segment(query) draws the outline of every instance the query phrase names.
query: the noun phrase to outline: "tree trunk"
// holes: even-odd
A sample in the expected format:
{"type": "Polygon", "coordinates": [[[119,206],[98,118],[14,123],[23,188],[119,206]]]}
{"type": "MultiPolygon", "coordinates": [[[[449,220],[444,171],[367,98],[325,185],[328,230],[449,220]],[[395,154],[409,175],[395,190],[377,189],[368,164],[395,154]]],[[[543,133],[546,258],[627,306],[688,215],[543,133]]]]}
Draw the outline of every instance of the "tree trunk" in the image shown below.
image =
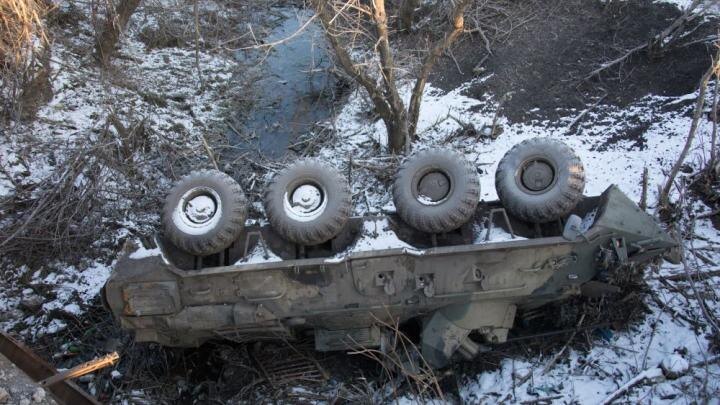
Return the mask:
{"type": "Polygon", "coordinates": [[[398,92],[395,77],[395,67],[393,55],[389,43],[389,35],[388,31],[386,9],[384,0],[373,0],[373,17],[378,38],[377,46],[380,57],[383,82],[385,87],[384,92],[387,99],[387,103],[392,111],[392,116],[391,120],[385,120],[388,131],[388,141],[391,151],[395,153],[403,153],[407,147],[406,142],[408,138],[408,127],[407,114],[404,103],[398,92]]]}
{"type": "Polygon", "coordinates": [[[391,151],[398,154],[409,152],[410,144],[409,140],[408,123],[405,116],[396,118],[391,121],[386,120],[384,121],[386,126],[388,137],[388,145],[391,151]]]}
{"type": "Polygon", "coordinates": [[[409,32],[411,31],[414,20],[415,9],[419,6],[419,0],[404,0],[401,5],[399,9],[399,14],[400,30],[409,32]]]}
{"type": "Polygon", "coordinates": [[[461,0],[456,5],[451,17],[452,30],[446,34],[444,38],[438,41],[430,50],[424,61],[412,92],[410,101],[408,118],[409,122],[408,125],[409,139],[414,140],[416,133],[421,103],[424,90],[430,73],[434,65],[441,55],[451,46],[464,30],[464,16],[465,10],[472,0],[461,0]]]}
{"type": "Polygon", "coordinates": [[[96,51],[96,57],[103,63],[108,62],[115,52],[116,45],[130,18],[135,11],[141,0],[120,0],[113,10],[111,1],[107,6],[106,13],[106,19],[103,31],[97,36],[96,51]]]}
{"type": "MultiPolygon", "coordinates": [[[[437,60],[443,53],[464,31],[464,12],[472,0],[456,0],[450,19],[452,27],[446,35],[435,44],[423,62],[422,68],[413,90],[409,111],[398,91],[396,80],[396,68],[389,40],[388,18],[386,12],[385,0],[370,0],[366,6],[358,7],[359,12],[370,18],[374,26],[375,33],[367,32],[368,36],[376,35],[377,39],[373,50],[379,55],[382,84],[378,82],[366,69],[364,65],[355,63],[339,37],[355,31],[356,27],[338,27],[339,16],[349,13],[346,9],[347,3],[341,2],[335,3],[328,0],[311,0],[314,8],[324,27],[327,39],[334,52],[336,61],[353,79],[366,89],[373,102],[377,114],[382,118],[388,132],[388,145],[391,151],[399,154],[408,152],[416,130],[422,95],[430,72],[437,60]]],[[[400,18],[406,26],[412,25],[413,14],[420,0],[404,0],[400,7],[400,18]]]]}
{"type": "Polygon", "coordinates": [[[718,163],[717,154],[718,146],[717,142],[718,128],[718,94],[720,78],[720,71],[715,73],[714,87],[713,98],[711,112],[712,128],[711,135],[710,158],[710,162],[708,166],[712,169],[718,163]]]}

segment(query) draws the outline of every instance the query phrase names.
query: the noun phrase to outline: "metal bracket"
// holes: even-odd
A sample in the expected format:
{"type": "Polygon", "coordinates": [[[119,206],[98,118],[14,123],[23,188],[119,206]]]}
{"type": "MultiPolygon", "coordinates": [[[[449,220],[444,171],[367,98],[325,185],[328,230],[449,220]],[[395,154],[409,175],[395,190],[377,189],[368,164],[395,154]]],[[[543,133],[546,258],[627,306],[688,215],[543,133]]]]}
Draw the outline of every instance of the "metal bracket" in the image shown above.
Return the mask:
{"type": "Polygon", "coordinates": [[[379,287],[383,287],[384,292],[388,295],[395,295],[396,289],[393,281],[392,272],[380,272],[375,274],[375,286],[379,287]]]}
{"type": "Polygon", "coordinates": [[[494,216],[499,213],[502,214],[504,220],[511,235],[512,239],[515,239],[515,235],[513,229],[506,211],[504,208],[495,208],[490,210],[488,217],[488,228],[486,236],[484,241],[489,241],[492,230],[494,226],[494,216]]]}
{"type": "Polygon", "coordinates": [[[260,244],[263,249],[265,257],[269,257],[267,247],[265,242],[260,231],[252,231],[248,232],[246,237],[243,257],[246,257],[249,252],[250,241],[253,236],[257,236],[257,244],[260,244]]]}
{"type": "Polygon", "coordinates": [[[548,270],[555,271],[571,263],[577,262],[577,256],[573,253],[567,255],[561,256],[552,257],[548,259],[544,262],[539,267],[535,267],[524,269],[519,269],[520,272],[532,273],[537,272],[548,270]]]}
{"type": "Polygon", "coordinates": [[[612,238],[611,240],[613,249],[618,259],[618,264],[624,265],[628,263],[628,253],[626,243],[624,238],[612,238]]]}
{"type": "Polygon", "coordinates": [[[434,296],[435,290],[433,278],[433,274],[425,274],[421,275],[416,275],[415,280],[416,290],[422,290],[424,295],[428,298],[434,296]]]}

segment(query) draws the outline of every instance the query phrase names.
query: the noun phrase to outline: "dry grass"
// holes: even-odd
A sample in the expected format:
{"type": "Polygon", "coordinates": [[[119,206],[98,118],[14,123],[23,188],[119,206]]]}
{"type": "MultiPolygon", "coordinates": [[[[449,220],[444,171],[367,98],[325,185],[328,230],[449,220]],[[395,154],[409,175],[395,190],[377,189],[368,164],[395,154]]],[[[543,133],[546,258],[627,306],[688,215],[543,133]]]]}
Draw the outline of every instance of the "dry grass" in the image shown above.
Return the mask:
{"type": "Polygon", "coordinates": [[[23,68],[33,52],[33,44],[36,39],[43,41],[47,40],[43,19],[49,10],[48,5],[41,0],[0,0],[0,65],[5,69],[13,71],[23,68]]]}

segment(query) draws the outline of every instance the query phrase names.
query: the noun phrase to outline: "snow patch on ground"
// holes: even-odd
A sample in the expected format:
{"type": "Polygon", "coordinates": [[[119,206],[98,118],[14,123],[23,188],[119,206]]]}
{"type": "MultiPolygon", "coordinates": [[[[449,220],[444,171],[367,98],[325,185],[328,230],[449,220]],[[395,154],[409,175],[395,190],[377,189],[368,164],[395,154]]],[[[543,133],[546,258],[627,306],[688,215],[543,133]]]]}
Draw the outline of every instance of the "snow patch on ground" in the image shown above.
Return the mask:
{"type": "MultiPolygon", "coordinates": [[[[661,107],[694,96],[672,97],[648,96],[626,108],[606,107],[602,115],[592,111],[586,114],[576,134],[570,127],[575,117],[570,117],[558,122],[509,123],[504,117],[498,117],[497,124],[503,127],[503,133],[495,140],[476,136],[466,137],[456,136],[461,127],[458,121],[472,125],[478,129],[493,122],[497,105],[491,98],[479,100],[464,96],[462,88],[445,93],[429,84],[425,90],[418,127],[418,144],[423,148],[441,147],[455,149],[481,169],[481,199],[488,201],[497,199],[494,183],[494,173],[501,158],[511,147],[524,140],[535,137],[547,137],[561,140],[574,149],[584,163],[586,178],[585,194],[598,195],[614,183],[633,200],[638,201],[642,191],[641,177],[644,168],[648,169],[651,189],[665,179],[664,169],[671,165],[683,147],[691,119],[676,111],[663,111],[661,107]],[[635,140],[625,139],[631,117],[636,117],[648,124],[639,146],[635,140]]],[[[361,92],[355,92],[334,122],[339,133],[348,134],[343,141],[326,147],[319,152],[320,157],[334,162],[337,166],[346,167],[349,156],[362,159],[362,150],[374,145],[383,149],[387,148],[387,133],[382,121],[367,122],[366,112],[370,107],[361,92]]],[[[391,197],[387,185],[377,180],[372,184],[366,184],[365,180],[373,182],[373,176],[352,185],[353,191],[368,200],[368,204],[355,204],[356,215],[368,212],[367,206],[383,207],[391,197]]],[[[707,154],[707,125],[693,145],[693,154],[707,154]]],[[[404,86],[401,93],[409,99],[410,86],[404,86]]],[[[655,195],[650,192],[649,205],[654,207],[655,195]]]]}
{"type": "Polygon", "coordinates": [[[282,261],[282,258],[275,254],[272,250],[265,246],[265,242],[261,239],[253,248],[248,254],[235,263],[236,265],[245,264],[251,264],[266,263],[282,261]]]}
{"type": "MultiPolygon", "coordinates": [[[[21,322],[26,326],[21,332],[24,337],[32,338],[54,333],[63,330],[67,325],[65,321],[56,317],[60,312],[64,316],[75,316],[83,314],[85,305],[97,296],[111,273],[112,264],[108,265],[101,262],[93,262],[83,266],[66,266],[58,263],[50,266],[53,270],[45,276],[40,270],[34,273],[29,284],[30,288],[23,289],[20,300],[5,296],[0,299],[0,312],[20,315],[12,318],[2,320],[2,327],[6,330],[14,327],[21,322]],[[23,315],[17,309],[21,304],[36,309],[35,313],[28,316],[23,315]],[[38,295],[38,291],[42,292],[42,296],[38,295]]],[[[3,296],[9,293],[3,291],[3,296]]]]}
{"type": "Polygon", "coordinates": [[[383,218],[382,219],[366,220],[363,224],[362,236],[356,242],[349,250],[349,252],[356,252],[400,248],[404,248],[412,250],[417,250],[416,248],[399,239],[389,224],[387,219],[383,218]]]}
{"type": "MultiPolygon", "coordinates": [[[[699,10],[706,15],[716,15],[720,14],[720,4],[711,0],[705,0],[699,4],[698,9],[699,10]]],[[[675,5],[679,10],[684,11],[688,9],[694,2],[694,0],[655,0],[655,3],[663,3],[675,5]]]]}
{"type": "Polygon", "coordinates": [[[129,258],[134,259],[140,259],[149,257],[162,255],[162,250],[158,247],[151,249],[146,249],[140,245],[137,249],[130,253],[129,258]]]}
{"type": "MultiPolygon", "coordinates": [[[[97,178],[97,192],[106,204],[93,207],[94,212],[112,231],[104,232],[93,245],[104,249],[113,244],[117,251],[128,236],[151,234],[158,220],[155,204],[135,207],[135,196],[146,197],[148,193],[163,194],[173,180],[163,172],[178,162],[166,161],[173,151],[186,150],[181,155],[185,165],[196,169],[206,162],[201,137],[210,135],[225,115],[226,103],[237,63],[231,56],[209,49],[193,50],[178,48],[147,49],[139,40],[133,23],[119,45],[120,56],[112,61],[111,75],[104,75],[95,62],[88,62],[88,44],[93,44],[93,29],[88,18],[84,18],[53,42],[50,69],[53,98],[38,111],[36,119],[29,123],[12,122],[0,141],[0,158],[3,168],[13,181],[0,174],[0,198],[13,198],[24,190],[40,191],[39,185],[56,185],[73,153],[91,148],[107,147],[110,155],[124,155],[128,149],[139,148],[122,158],[145,186],[140,185],[121,168],[101,163],[97,172],[78,174],[74,181],[75,188],[85,188],[90,175],[97,178]],[[127,140],[108,119],[113,116],[128,128],[138,122],[143,122],[142,145],[127,140]],[[202,84],[198,78],[196,56],[201,70],[202,84]],[[124,218],[112,218],[113,213],[124,218]]],[[[60,329],[61,323],[52,321],[50,312],[61,311],[74,315],[83,313],[88,302],[97,295],[111,268],[99,262],[70,266],[59,261],[44,265],[40,272],[48,276],[31,282],[51,286],[51,291],[41,290],[38,294],[50,300],[35,313],[25,316],[19,308],[20,300],[16,291],[24,272],[3,261],[0,265],[5,277],[0,294],[0,324],[5,330],[21,325],[32,336],[60,329]]],[[[158,254],[157,250],[139,250],[132,254],[148,256],[158,254]]],[[[89,5],[75,4],[77,13],[89,12],[89,5]]],[[[0,218],[0,227],[6,224],[9,218],[0,218]]],[[[68,2],[60,2],[59,7],[67,7],[68,2]]],[[[144,15],[142,9],[136,16],[144,15]]]]}

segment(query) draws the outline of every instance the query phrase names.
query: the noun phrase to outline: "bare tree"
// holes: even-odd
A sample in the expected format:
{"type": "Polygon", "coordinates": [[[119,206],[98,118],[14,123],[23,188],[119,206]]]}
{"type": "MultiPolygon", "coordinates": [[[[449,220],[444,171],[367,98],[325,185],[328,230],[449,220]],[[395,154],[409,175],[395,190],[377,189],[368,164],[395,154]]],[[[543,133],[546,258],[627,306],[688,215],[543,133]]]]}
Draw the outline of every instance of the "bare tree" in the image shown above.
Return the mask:
{"type": "MultiPolygon", "coordinates": [[[[429,75],[438,59],[457,39],[464,30],[464,12],[473,0],[446,0],[450,11],[447,31],[430,46],[422,61],[413,86],[410,103],[407,110],[398,90],[397,67],[393,53],[386,5],[384,0],[313,0],[312,4],[324,27],[329,42],[342,69],[364,88],[368,93],[377,113],[384,122],[388,133],[388,142],[391,150],[396,153],[408,152],[416,133],[422,97],[429,75]]],[[[401,24],[405,27],[412,24],[416,1],[406,0],[400,7],[400,19],[407,19],[401,24]]]]}
{"type": "Polygon", "coordinates": [[[52,90],[48,81],[49,50],[50,34],[45,25],[45,18],[51,7],[42,0],[1,0],[0,5],[0,113],[6,113],[16,119],[20,119],[26,104],[47,101],[47,95],[52,95],[52,90]]]}
{"type": "MultiPolygon", "coordinates": [[[[687,156],[691,148],[703,113],[703,109],[705,101],[705,96],[709,81],[715,76],[720,75],[720,46],[718,46],[718,50],[714,58],[711,65],[701,78],[692,121],[689,132],[687,136],[685,144],[677,160],[673,166],[667,179],[665,184],[660,191],[659,200],[659,208],[666,208],[669,204],[669,196],[674,184],[675,179],[687,156]]],[[[713,143],[710,148],[714,147],[713,143]]]]}
{"type": "Polygon", "coordinates": [[[412,28],[415,13],[415,9],[419,6],[420,2],[419,0],[403,0],[399,8],[399,16],[400,28],[401,30],[410,31],[412,28]]]}
{"type": "Polygon", "coordinates": [[[112,0],[105,0],[105,5],[106,13],[104,27],[97,37],[96,50],[96,57],[105,64],[114,54],[116,45],[130,18],[135,11],[141,0],[119,0],[116,5],[112,0]]]}

